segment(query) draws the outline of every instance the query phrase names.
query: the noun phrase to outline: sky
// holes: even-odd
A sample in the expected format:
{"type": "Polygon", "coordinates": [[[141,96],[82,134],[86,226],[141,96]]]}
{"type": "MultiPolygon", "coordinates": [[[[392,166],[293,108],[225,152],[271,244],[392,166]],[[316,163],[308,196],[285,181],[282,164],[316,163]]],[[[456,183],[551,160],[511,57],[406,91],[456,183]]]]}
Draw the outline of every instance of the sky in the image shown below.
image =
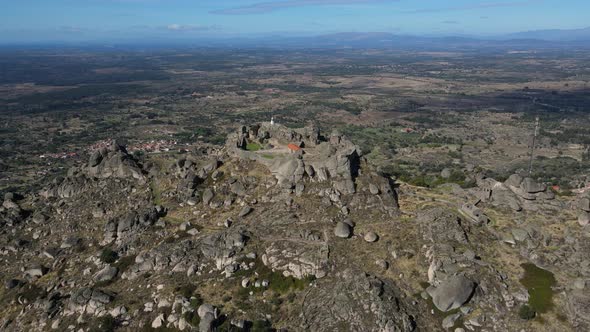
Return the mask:
{"type": "Polygon", "coordinates": [[[271,35],[314,35],[344,32],[387,32],[408,35],[453,35],[486,36],[545,29],[574,29],[589,27],[590,1],[586,0],[0,0],[0,42],[61,41],[178,39],[188,38],[251,37],[271,35]]]}

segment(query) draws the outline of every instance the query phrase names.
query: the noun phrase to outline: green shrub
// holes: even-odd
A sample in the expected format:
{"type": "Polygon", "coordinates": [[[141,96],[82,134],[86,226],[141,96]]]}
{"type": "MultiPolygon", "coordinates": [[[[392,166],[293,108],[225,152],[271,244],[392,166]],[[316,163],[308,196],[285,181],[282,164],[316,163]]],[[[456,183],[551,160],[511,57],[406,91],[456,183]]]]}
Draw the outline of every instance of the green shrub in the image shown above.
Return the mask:
{"type": "Polygon", "coordinates": [[[176,292],[183,296],[183,297],[190,298],[192,297],[197,287],[193,284],[185,284],[185,285],[177,287],[176,290],[176,292]]]}
{"type": "Polygon", "coordinates": [[[250,330],[252,332],[268,332],[273,331],[272,326],[272,325],[269,321],[265,320],[257,320],[253,322],[252,327],[250,330]]]}
{"type": "Polygon", "coordinates": [[[249,151],[257,151],[261,149],[262,148],[261,145],[260,145],[256,143],[248,143],[246,147],[246,150],[249,151]]]}
{"type": "Polygon", "coordinates": [[[114,263],[117,259],[118,258],[118,254],[114,251],[109,248],[105,248],[101,253],[100,258],[101,261],[105,263],[110,264],[114,263]]]}
{"type": "Polygon", "coordinates": [[[313,280],[313,278],[309,277],[302,279],[298,279],[291,276],[286,277],[282,275],[282,273],[277,272],[273,272],[268,276],[269,284],[269,288],[274,291],[281,294],[285,294],[292,290],[303,290],[307,284],[313,280]]]}
{"type": "Polygon", "coordinates": [[[26,300],[30,302],[32,302],[40,298],[46,297],[46,293],[44,289],[37,286],[33,284],[28,284],[23,287],[20,291],[17,297],[21,297],[26,300]]]}
{"type": "Polygon", "coordinates": [[[204,303],[204,302],[200,295],[199,294],[195,294],[191,297],[190,302],[190,306],[195,309],[196,309],[204,303]]]}
{"type": "Polygon", "coordinates": [[[522,305],[519,310],[519,317],[524,320],[530,320],[534,318],[535,318],[536,314],[535,310],[529,306],[527,305],[522,305]]]}
{"type": "Polygon", "coordinates": [[[191,312],[190,311],[185,313],[184,316],[185,320],[191,325],[194,327],[198,327],[200,322],[200,318],[198,315],[197,311],[196,310],[191,312]]]}
{"type": "Polygon", "coordinates": [[[94,326],[89,330],[92,332],[110,332],[115,331],[116,327],[117,327],[117,323],[116,319],[109,315],[106,316],[98,318],[94,324],[93,323],[94,326]]]}

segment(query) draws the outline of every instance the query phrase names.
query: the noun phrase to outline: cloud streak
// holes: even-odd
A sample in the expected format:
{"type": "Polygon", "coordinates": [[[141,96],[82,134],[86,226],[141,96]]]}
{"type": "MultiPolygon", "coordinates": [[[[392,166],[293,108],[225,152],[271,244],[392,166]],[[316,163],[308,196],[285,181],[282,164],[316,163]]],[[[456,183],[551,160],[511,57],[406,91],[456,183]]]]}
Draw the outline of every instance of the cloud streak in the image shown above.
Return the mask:
{"type": "Polygon", "coordinates": [[[171,24],[165,27],[165,29],[169,31],[180,32],[186,32],[203,31],[207,31],[220,29],[216,26],[211,26],[193,25],[171,24]]]}
{"type": "Polygon", "coordinates": [[[400,0],[282,0],[284,1],[264,2],[254,3],[254,4],[243,6],[217,10],[209,12],[213,14],[226,15],[243,15],[260,14],[272,12],[283,9],[299,7],[319,6],[342,5],[357,5],[392,2],[397,2],[400,0]]]}
{"type": "Polygon", "coordinates": [[[544,0],[525,0],[523,1],[497,2],[481,2],[468,5],[459,6],[455,6],[436,8],[429,8],[419,9],[404,11],[402,13],[410,14],[431,13],[454,11],[475,10],[479,9],[494,8],[509,7],[526,6],[530,5],[537,4],[544,0]]]}

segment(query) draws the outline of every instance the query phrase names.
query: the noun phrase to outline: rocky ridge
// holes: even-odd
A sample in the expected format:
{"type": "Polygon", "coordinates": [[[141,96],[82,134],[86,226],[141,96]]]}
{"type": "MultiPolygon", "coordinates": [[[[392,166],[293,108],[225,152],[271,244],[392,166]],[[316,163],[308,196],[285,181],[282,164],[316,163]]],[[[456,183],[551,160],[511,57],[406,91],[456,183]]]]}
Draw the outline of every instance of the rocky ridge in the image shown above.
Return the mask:
{"type": "MultiPolygon", "coordinates": [[[[229,136],[223,148],[205,146],[186,155],[150,156],[142,160],[132,157],[119,142],[91,154],[86,164],[69,170],[66,178],[53,180],[42,192],[6,196],[0,209],[4,289],[2,300],[1,329],[17,331],[46,330],[97,330],[115,326],[122,329],[163,328],[206,331],[230,329],[245,330],[272,325],[278,329],[301,331],[349,330],[354,331],[509,330],[516,326],[526,329],[528,323],[519,319],[514,309],[528,302],[529,296],[510,265],[501,265],[490,250],[506,244],[518,249],[516,253],[500,249],[504,254],[532,261],[541,266],[568,269],[568,264],[579,264],[575,283],[562,289],[567,295],[567,327],[587,328],[588,298],[584,291],[589,275],[587,234],[582,232],[556,237],[522,219],[523,223],[505,234],[494,229],[493,209],[507,209],[524,215],[557,210],[568,207],[541,183],[515,175],[503,183],[480,176],[477,189],[460,193],[470,202],[454,208],[424,205],[414,217],[400,209],[398,184],[372,167],[357,146],[336,132],[324,138],[314,126],[296,130],[267,123],[241,127],[229,136]],[[558,251],[543,250],[560,244],[558,251]]],[[[588,197],[580,197],[570,210],[578,216],[579,227],[587,225],[588,197]]]]}

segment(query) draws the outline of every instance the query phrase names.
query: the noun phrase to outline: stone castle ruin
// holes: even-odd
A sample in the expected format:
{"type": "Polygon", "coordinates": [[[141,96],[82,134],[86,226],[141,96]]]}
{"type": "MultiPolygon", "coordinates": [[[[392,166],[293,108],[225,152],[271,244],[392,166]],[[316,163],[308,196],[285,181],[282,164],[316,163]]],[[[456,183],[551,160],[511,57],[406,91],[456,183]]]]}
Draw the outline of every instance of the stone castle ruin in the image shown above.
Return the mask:
{"type": "Polygon", "coordinates": [[[359,174],[362,152],[357,146],[335,131],[328,137],[323,137],[317,127],[307,127],[300,129],[292,129],[276,124],[264,123],[250,126],[242,126],[236,133],[230,134],[226,143],[226,147],[231,155],[244,159],[254,160],[267,166],[275,177],[282,188],[293,189],[305,178],[315,182],[325,182],[329,180],[333,183],[335,189],[344,194],[352,194],[356,192],[355,179],[359,174]],[[254,151],[248,147],[253,145],[261,148],[254,151]]]}

